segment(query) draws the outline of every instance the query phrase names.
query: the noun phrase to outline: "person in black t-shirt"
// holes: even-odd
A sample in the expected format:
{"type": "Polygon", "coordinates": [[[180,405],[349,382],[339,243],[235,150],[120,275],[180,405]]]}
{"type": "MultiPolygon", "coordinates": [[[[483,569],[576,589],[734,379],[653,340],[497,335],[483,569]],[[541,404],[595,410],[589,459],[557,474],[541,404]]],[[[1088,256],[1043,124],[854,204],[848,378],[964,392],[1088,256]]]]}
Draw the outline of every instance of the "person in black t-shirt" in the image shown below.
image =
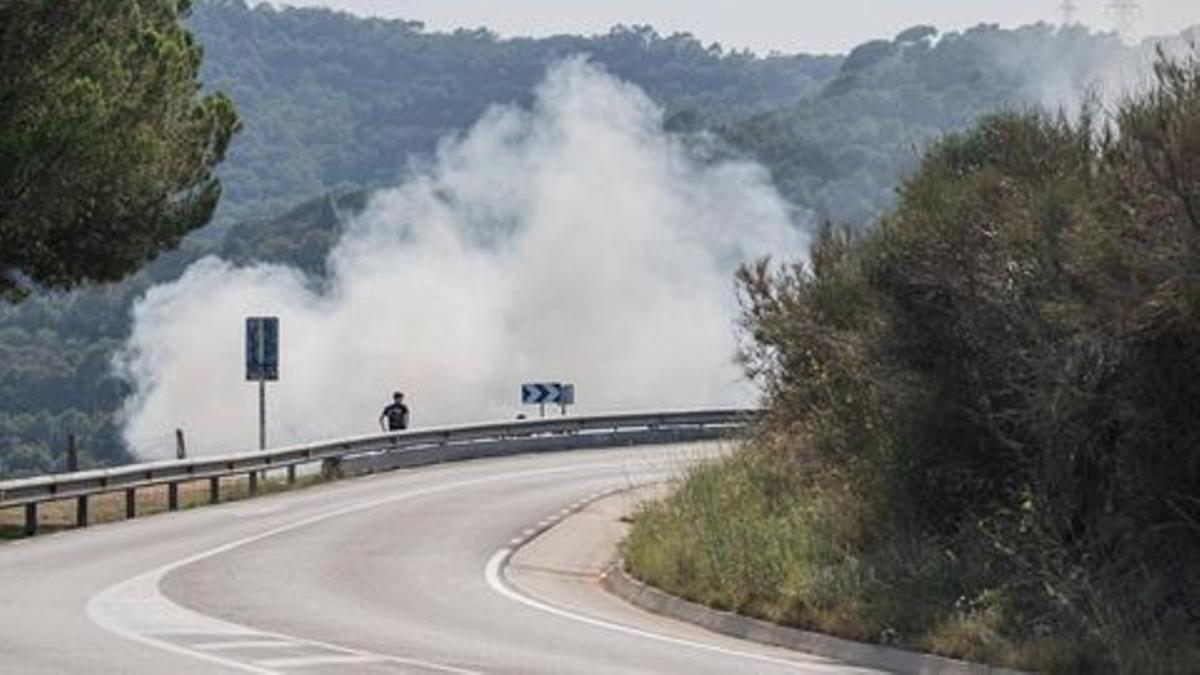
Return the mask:
{"type": "Polygon", "coordinates": [[[403,402],[404,395],[400,392],[395,392],[393,396],[393,402],[384,408],[379,419],[381,428],[386,431],[396,431],[408,429],[409,415],[409,409],[403,402]]]}

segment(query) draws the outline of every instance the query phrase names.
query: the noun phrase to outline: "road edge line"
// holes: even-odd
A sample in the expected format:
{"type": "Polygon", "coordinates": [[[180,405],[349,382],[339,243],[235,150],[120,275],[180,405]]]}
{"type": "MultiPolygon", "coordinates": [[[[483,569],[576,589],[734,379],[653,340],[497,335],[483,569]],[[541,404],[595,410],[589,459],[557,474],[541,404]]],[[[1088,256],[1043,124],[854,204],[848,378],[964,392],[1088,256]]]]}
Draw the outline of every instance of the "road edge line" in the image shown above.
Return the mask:
{"type": "Polygon", "coordinates": [[[624,624],[581,614],[538,599],[518,590],[508,579],[506,569],[517,552],[570,517],[582,511],[595,502],[643,487],[645,485],[634,485],[593,495],[571,507],[570,514],[543,527],[536,527],[531,535],[519,537],[519,542],[499,549],[489,558],[484,570],[485,581],[495,592],[516,602],[557,617],[616,632],[670,644],[778,665],[806,668],[811,671],[826,670],[833,672],[845,672],[846,664],[805,663],[666,635],[624,624]]]}
{"type": "Polygon", "coordinates": [[[692,624],[717,633],[762,644],[841,661],[863,667],[915,675],[933,673],[952,675],[1029,675],[1023,671],[975,663],[883,645],[855,641],[826,634],[788,627],[726,611],[718,610],[680,598],[632,577],[625,571],[623,559],[618,559],[608,565],[600,580],[601,587],[615,596],[644,611],[692,624]]]}
{"type": "MultiPolygon", "coordinates": [[[[173,644],[157,637],[151,632],[133,630],[122,623],[113,613],[113,606],[124,603],[119,597],[120,591],[137,586],[151,593],[151,598],[194,615],[238,629],[242,632],[305,644],[336,651],[363,654],[367,652],[330,643],[259,629],[203,614],[171,599],[161,591],[160,584],[166,575],[179,568],[267,539],[312,525],[391,503],[472,486],[500,481],[517,477],[571,472],[603,466],[617,466],[602,462],[573,467],[524,470],[455,481],[439,485],[411,489],[383,497],[359,500],[337,507],[324,510],[268,529],[217,545],[155,567],[105,587],[88,598],[84,606],[84,614],[93,624],[121,638],[150,647],[262,675],[270,675],[277,672],[257,665],[173,644]]],[[[476,672],[454,666],[384,654],[378,654],[392,661],[441,671],[466,674],[476,672]]]]}

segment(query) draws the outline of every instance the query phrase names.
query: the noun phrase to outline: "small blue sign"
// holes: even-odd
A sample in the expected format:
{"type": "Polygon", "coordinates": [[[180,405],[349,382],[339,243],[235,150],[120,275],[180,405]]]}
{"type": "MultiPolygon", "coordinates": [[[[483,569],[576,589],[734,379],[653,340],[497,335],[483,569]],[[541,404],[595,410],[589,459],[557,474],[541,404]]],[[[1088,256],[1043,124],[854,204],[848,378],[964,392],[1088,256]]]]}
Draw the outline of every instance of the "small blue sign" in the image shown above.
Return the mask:
{"type": "Polygon", "coordinates": [[[279,379],[279,319],[275,317],[247,317],[246,322],[246,381],[275,381],[279,379]]]}

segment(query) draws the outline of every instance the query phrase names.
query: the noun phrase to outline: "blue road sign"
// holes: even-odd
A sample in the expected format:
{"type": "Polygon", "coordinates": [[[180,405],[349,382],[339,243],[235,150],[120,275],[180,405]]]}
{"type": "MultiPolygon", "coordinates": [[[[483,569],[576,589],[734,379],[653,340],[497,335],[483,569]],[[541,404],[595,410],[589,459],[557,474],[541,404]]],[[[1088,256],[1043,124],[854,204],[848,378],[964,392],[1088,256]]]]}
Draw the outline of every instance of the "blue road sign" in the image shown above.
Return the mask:
{"type": "Polygon", "coordinates": [[[562,397],[563,385],[559,383],[532,383],[521,385],[521,399],[523,404],[532,404],[559,403],[562,397]]]}
{"type": "Polygon", "coordinates": [[[279,379],[279,321],[277,317],[247,317],[246,322],[246,379],[252,381],[274,381],[279,379]]]}

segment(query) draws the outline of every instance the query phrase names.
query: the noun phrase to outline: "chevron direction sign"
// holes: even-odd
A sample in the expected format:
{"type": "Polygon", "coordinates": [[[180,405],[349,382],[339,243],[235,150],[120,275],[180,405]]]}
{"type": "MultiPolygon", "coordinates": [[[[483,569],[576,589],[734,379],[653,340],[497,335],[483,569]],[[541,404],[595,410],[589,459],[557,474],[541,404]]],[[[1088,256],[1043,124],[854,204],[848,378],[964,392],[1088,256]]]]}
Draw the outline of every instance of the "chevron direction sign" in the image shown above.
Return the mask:
{"type": "Polygon", "coordinates": [[[521,399],[523,404],[556,404],[562,402],[564,386],[560,383],[532,383],[521,385],[521,399]]]}

